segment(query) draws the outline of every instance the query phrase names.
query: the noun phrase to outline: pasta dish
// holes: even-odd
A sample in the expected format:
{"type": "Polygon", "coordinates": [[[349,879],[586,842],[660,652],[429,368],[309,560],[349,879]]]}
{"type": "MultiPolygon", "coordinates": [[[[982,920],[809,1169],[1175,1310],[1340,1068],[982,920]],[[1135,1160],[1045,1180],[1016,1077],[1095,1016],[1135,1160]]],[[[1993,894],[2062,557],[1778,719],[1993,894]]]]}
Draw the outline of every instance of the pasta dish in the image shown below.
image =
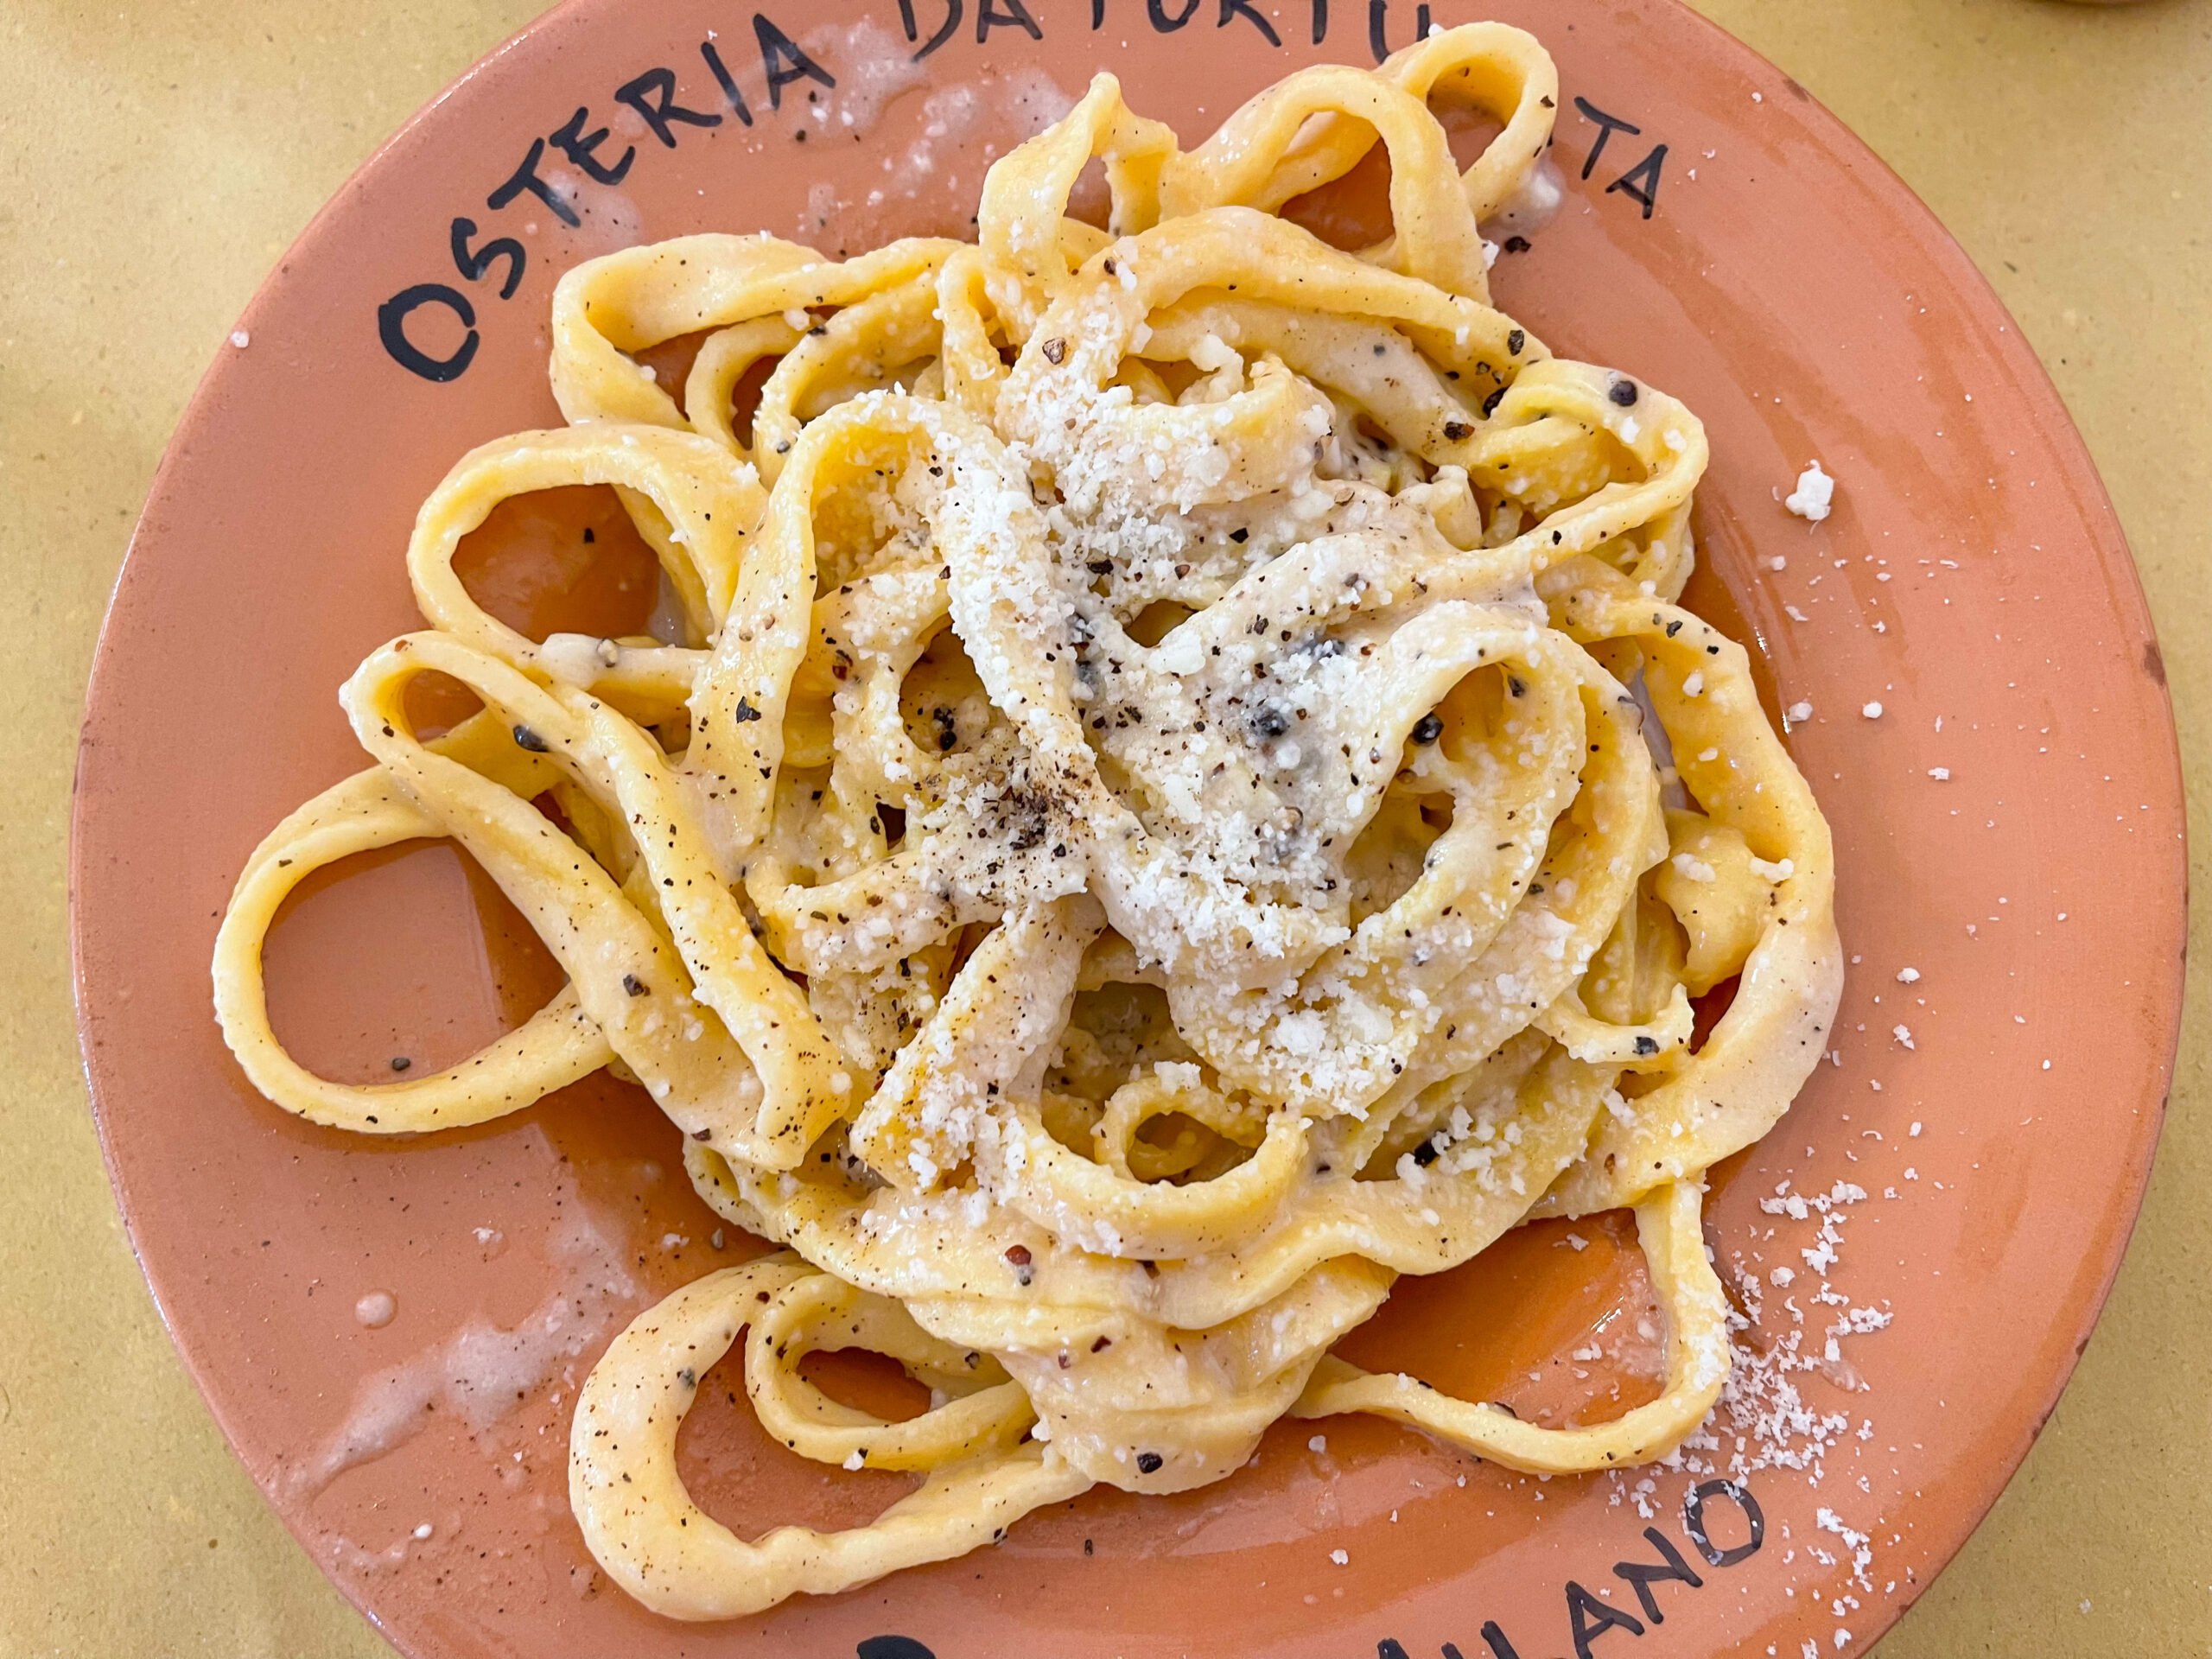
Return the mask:
{"type": "Polygon", "coordinates": [[[553,303],[551,381],[567,425],[499,439],[463,457],[421,508],[406,559],[425,626],[372,652],[342,694],[371,765],[279,823],[240,875],[214,955],[216,1009],[238,1062],[270,1100],[317,1123],[389,1136],[484,1122],[606,1067],[642,1085],[677,1128],[697,1193],[773,1251],[696,1280],[637,1318],[595,1364],[574,1410],[569,1496],[592,1554],[636,1599],[676,1618],[728,1618],[963,1553],[1095,1484],[1166,1493],[1232,1476],[1277,1418],[1378,1413],[1518,1471],[1588,1471],[1665,1456],[1704,1420],[1729,1370],[1726,1303],[1700,1230],[1704,1172],[1773,1126],[1823,1051],[1841,979],[1828,830],[1762,708],[1745,650],[1679,602],[1694,561],[1691,506],[1707,444],[1688,409],[1630,374],[1560,358],[1490,302],[1483,225],[1514,198],[1548,143],[1558,80],[1530,35],[1487,23],[1436,32],[1373,72],[1326,66],[1289,74],[1189,151],[1102,74],[1067,116],[991,168],[970,242],[910,238],[842,262],[766,236],[696,235],[590,260],[563,276],[553,303]],[[271,1032],[261,945],[284,897],[309,873],[363,851],[442,836],[488,871],[560,963],[567,984],[534,1018],[450,1069],[367,1085],[316,1077],[271,1032]],[[1407,1274],[1462,1264],[1524,1220],[1630,1208],[1668,1329],[1662,1392],[1609,1422],[1552,1428],[1331,1354],[1407,1274]],[[480,607],[454,568],[460,541],[510,497],[571,485],[613,486],[681,601],[666,636],[528,638],[480,607]],[[677,1473],[676,1433],[709,1369],[741,1339],[744,1386],[766,1431],[806,1459],[922,1477],[874,1523],[830,1534],[787,1523],[747,1541],[701,1510],[677,1473]],[[1382,145],[1389,162],[1389,238],[1342,251],[1283,214],[1382,145]],[[918,1416],[888,1421],[832,1399],[800,1371],[810,1351],[887,1355],[932,1393],[918,1416]],[[482,709],[435,738],[417,731],[405,694],[433,673],[466,685],[482,709]],[[1457,105],[1500,125],[1463,172],[1435,110],[1457,105]],[[679,401],[635,354],[701,335],[679,401]],[[1094,162],[1111,196],[1105,230],[1067,211],[1094,162]]]}

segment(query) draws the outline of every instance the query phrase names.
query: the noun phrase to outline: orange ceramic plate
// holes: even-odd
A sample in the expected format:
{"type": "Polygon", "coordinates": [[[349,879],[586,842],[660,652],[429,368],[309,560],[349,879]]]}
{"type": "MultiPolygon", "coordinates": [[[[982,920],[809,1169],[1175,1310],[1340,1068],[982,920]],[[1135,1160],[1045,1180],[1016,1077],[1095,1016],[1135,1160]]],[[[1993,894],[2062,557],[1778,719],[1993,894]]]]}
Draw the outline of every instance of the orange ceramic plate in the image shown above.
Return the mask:
{"type": "MultiPolygon", "coordinates": [[[[1559,58],[1563,211],[1497,273],[1502,302],[1566,353],[1618,365],[1681,396],[1708,423],[1716,460],[1699,497],[1702,603],[1764,653],[1794,747],[1835,828],[1850,976],[1832,1057],[1773,1135],[1723,1172],[1708,1233],[1742,1312],[1743,1392],[1687,1470],[1534,1483],[1370,1419],[1279,1426],[1250,1469],[1202,1491],[1141,1501],[1104,1490],[1026,1521],[995,1550],[721,1628],[661,1623],[598,1575],[566,1510],[563,1447],[575,1380],[632,1310],[738,1252],[682,1182],[676,1131],[639,1094],[601,1077],[486,1129],[397,1146],[321,1132],[263,1103],[230,1063],[209,1014],[210,944],[233,876],[258,836],[297,802],[361,764],[333,694],[368,648],[415,622],[400,556],[416,504],[469,445],[556,416],[544,380],[550,286],[574,261],[644,238],[757,226],[842,252],[912,232],[965,232],[985,162],[1103,67],[1193,143],[1249,92],[1317,57],[1370,62],[1428,15],[1401,0],[766,0],[772,11],[577,0],[485,61],[416,118],[342,191],[269,279],[186,416],[147,505],[101,644],[83,740],[73,872],[79,1020],[107,1155],[138,1252],[180,1347],[239,1456],[339,1586],[408,1654],[1325,1656],[1832,1654],[1870,1644],[1955,1550],[2031,1443],[2084,1342],[2137,1211],[2177,1033],[2183,870],[2177,760],[2157,649],[2113,513],[2050,384],[1981,278],[1907,190],[1797,86],[1669,0],[1500,1],[1559,58]],[[385,1454],[318,1479],[334,1434],[394,1402],[431,1405],[385,1454]],[[1808,526],[1778,499],[1814,455],[1841,482],[1835,515],[1808,526]]],[[[359,1077],[459,1055],[549,994],[544,959],[478,872],[429,847],[340,871],[293,904],[270,953],[277,1025],[310,1064],[359,1077]]],[[[1649,1309],[1622,1232],[1532,1228],[1443,1280],[1407,1284],[1354,1352],[1554,1421],[1616,1409],[1650,1387],[1649,1309]]],[[[480,589],[513,614],[597,631],[648,601],[609,503],[580,493],[506,509],[471,550],[480,589]]],[[[696,1413],[683,1448],[692,1485],[737,1525],[859,1520],[899,1486],[801,1465],[726,1398],[696,1413]]]]}

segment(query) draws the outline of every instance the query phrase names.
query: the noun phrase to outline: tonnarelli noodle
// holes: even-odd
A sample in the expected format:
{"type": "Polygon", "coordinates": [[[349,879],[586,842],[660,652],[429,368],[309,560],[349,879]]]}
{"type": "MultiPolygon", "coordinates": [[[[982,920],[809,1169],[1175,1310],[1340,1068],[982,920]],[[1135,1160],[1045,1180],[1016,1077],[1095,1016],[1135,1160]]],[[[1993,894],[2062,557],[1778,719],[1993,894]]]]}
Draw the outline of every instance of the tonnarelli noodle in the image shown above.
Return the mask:
{"type": "Polygon", "coordinates": [[[373,766],[300,808],[256,850],[232,898],[213,963],[218,1013],[238,1062],[272,1100],[319,1122],[388,1135],[481,1122],[609,1065],[638,1079],[680,1128],[698,1192],[782,1252],[700,1279],[637,1319],[594,1367],[574,1414],[570,1497],[593,1554],[639,1599],[676,1618],[722,1618],[963,1552],[1094,1483],[1165,1492],[1230,1476],[1280,1416],[1380,1412],[1522,1471],[1582,1471],[1664,1455],[1703,1419],[1728,1370],[1723,1301],[1700,1230],[1703,1172],[1772,1126],[1821,1052],[1840,983],[1828,830],[1760,707],[1743,650],[1681,605],[1706,438],[1687,409],[1622,373],[1559,359],[1489,302],[1480,220],[1510,198],[1548,142],[1557,79],[1530,36],[1487,24],[1440,32],[1373,72],[1322,67],[1287,76],[1189,153],[1102,76],[1066,118],[991,168],[974,244],[907,240],[841,264],[769,238],[701,234],[582,264],[556,292],[551,379],[569,426],[498,440],[465,457],[422,508],[408,562],[427,627],[377,649],[343,693],[373,766]],[[466,848],[537,928],[569,982],[525,1026],[442,1072],[360,1087],[314,1077],[271,1034],[262,942],[283,896],[310,872],[357,852],[442,836],[466,848]],[[1462,1263],[1523,1219],[1630,1206],[1670,1330],[1663,1392],[1613,1422],[1556,1430],[1330,1357],[1402,1274],[1462,1263]],[[685,613],[680,638],[524,637],[480,608],[452,568],[457,543],[505,499],[575,484],[616,486],[685,613]],[[873,1524],[830,1535],[782,1526],[748,1543],[694,1506],[673,1444],[703,1374],[742,1335],[747,1390],[768,1431],[805,1458],[926,1477],[873,1524]],[[1393,235],[1355,255],[1275,215],[1382,143],[1390,153],[1393,235]],[[893,1423],[831,1401],[799,1374],[805,1353],[842,1346],[887,1355],[933,1389],[931,1409],[893,1423]],[[462,682],[484,709],[433,741],[410,723],[407,687],[432,671],[462,682]],[[1503,130],[1463,175],[1430,107],[1472,104],[1503,130]],[[680,335],[704,335],[678,404],[632,354],[680,335]],[[1109,232],[1066,216],[1069,192],[1096,158],[1111,190],[1109,232]],[[1733,1002],[1699,1044],[1689,1000],[1734,979],[1733,1002]],[[747,429],[732,418],[738,381],[772,364],[747,429]]]}

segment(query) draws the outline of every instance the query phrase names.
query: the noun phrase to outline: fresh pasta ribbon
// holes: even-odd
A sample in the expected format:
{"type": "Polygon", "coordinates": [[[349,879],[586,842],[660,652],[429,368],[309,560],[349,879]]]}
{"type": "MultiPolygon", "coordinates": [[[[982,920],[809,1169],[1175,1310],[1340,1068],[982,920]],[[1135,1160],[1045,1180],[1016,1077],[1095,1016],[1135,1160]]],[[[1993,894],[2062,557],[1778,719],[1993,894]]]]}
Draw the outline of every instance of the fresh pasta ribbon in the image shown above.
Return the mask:
{"type": "MultiPolygon", "coordinates": [[[[792,1259],[774,1257],[707,1275],[650,1309],[618,1336],[589,1376],[577,1402],[570,1451],[570,1501],[594,1555],[624,1589],[665,1616],[692,1620],[725,1619],[758,1611],[796,1592],[831,1593],[914,1565],[951,1558],[992,1541],[1031,1509],[1077,1496],[1092,1484],[1039,1446],[991,1450],[1029,1415],[1025,1405],[1007,1417],[999,1384],[895,1426],[824,1402],[796,1373],[797,1357],[785,1344],[796,1336],[823,1347],[842,1340],[836,1327],[859,1295],[792,1259]],[[934,1465],[928,1480],[867,1526],[830,1534],[785,1525],[749,1544],[696,1507],[676,1468],[676,1434],[698,1394],[700,1380],[747,1327],[747,1382],[791,1428],[793,1450],[864,1467],[871,1438],[887,1467],[934,1465]]],[[[865,1335],[886,1351],[911,1354],[916,1372],[950,1381],[960,1362],[891,1306],[872,1303],[865,1335]]]]}
{"type": "Polygon", "coordinates": [[[1323,66],[1286,77],[1188,152],[1101,75],[1066,117],[990,169],[970,244],[917,238],[842,261],[766,237],[696,235],[580,264],[556,290],[551,381],[567,426],[495,441],[464,456],[422,508],[406,562],[427,626],[372,652],[343,695],[371,766],[291,814],[247,861],[216,944],[216,1014],[248,1078],[279,1105],[329,1126],[393,1135],[483,1122],[606,1066],[641,1083],[675,1125],[699,1197],[779,1252],[704,1277],[639,1315],[593,1367],[571,1426],[570,1502],[591,1552],[628,1593],[671,1618],[726,1619],[961,1554],[1095,1484],[1162,1493],[1230,1477],[1280,1418],[1374,1412],[1518,1470],[1566,1474],[1663,1457],[1701,1422],[1728,1375],[1727,1310],[1702,1240],[1704,1173],[1773,1126],[1823,1050],[1840,981],[1827,827],[1761,707],[1745,651],[1681,605],[1706,435],[1681,403],[1618,371],[1560,358],[1490,301],[1483,228],[1535,190],[1558,95],[1549,58],[1522,31],[1482,23],[1435,33],[1372,72],[1323,66]],[[440,837],[474,857],[545,941],[567,983],[522,1027],[435,1075],[362,1086],[315,1077],[270,1027],[262,945],[297,882],[357,853],[440,837]],[[1669,1341],[1661,1395],[1612,1421],[1552,1428],[1332,1356],[1403,1274],[1448,1270],[1529,1218],[1630,1207],[1669,1341]],[[611,486],[661,565],[669,637],[528,636],[486,613],[454,568],[463,540],[518,494],[611,486]],[[675,1437],[711,1368],[742,1338],[743,1387],[765,1433],[815,1462],[923,1478],[871,1523],[836,1533],[776,1524],[749,1542],[702,1510],[676,1472],[675,1437]],[[1281,215],[1381,147],[1390,165],[1391,233],[1369,248],[1334,248],[1281,215]],[[810,1352],[875,1353],[931,1390],[931,1408],[900,1422],[838,1402],[800,1370],[810,1352]],[[406,694],[427,675],[456,681],[482,708],[441,735],[416,728],[406,694]],[[1459,105],[1500,129],[1462,170],[1436,113],[1459,105]],[[1103,230],[1069,211],[1094,162],[1109,188],[1103,230]],[[696,346],[679,389],[639,356],[696,346]],[[1697,998],[1729,999],[1700,1040],[1697,998]]]}
{"type": "MultiPolygon", "coordinates": [[[[1371,79],[1396,87],[1430,109],[1440,102],[1460,102],[1503,124],[1502,130],[1459,178],[1471,215],[1478,221],[1495,218],[1534,171],[1551,138],[1558,88],[1556,68],[1535,37],[1510,26],[1483,22],[1436,31],[1389,57],[1371,79]]],[[[1309,110],[1312,118],[1292,126],[1265,185],[1248,203],[1270,212],[1345,175],[1365,156],[1376,139],[1349,111],[1323,114],[1309,110]]],[[[1246,107],[1268,111],[1294,76],[1246,107]]],[[[1448,171],[1449,163],[1428,162],[1436,175],[1448,171]]]]}
{"type": "MultiPolygon", "coordinates": [[[[418,1133],[472,1125],[505,1115],[608,1065],[614,1052],[569,987],[523,1026],[458,1064],[428,1076],[376,1085],[346,1085],[317,1077],[289,1056],[270,1026],[260,963],[263,943],[283,903],[302,880],[352,856],[442,836],[443,823],[412,802],[383,768],[359,772],[297,809],[265,836],[241,874],[219,930],[213,976],[216,1014],[229,1046],[247,1077],[264,1096],[312,1122],[359,1133],[418,1133]]],[[[443,754],[533,795],[550,772],[487,717],[477,715],[432,746],[443,754]]]]}
{"type": "Polygon", "coordinates": [[[1292,1411],[1303,1419],[1360,1411],[1382,1415],[1427,1432],[1493,1462],[1529,1473],[1549,1475],[1646,1462],[1669,1455],[1700,1425],[1718,1398],[1730,1367],[1726,1299],[1705,1250],[1699,1191],[1690,1183],[1675,1183],[1636,1206],[1639,1237],[1654,1287],[1668,1317],[1666,1376],[1661,1395],[1606,1422],[1568,1428],[1548,1428],[1523,1421],[1497,1403],[1460,1401],[1404,1375],[1371,1375],[1336,1358],[1326,1361],[1292,1411]]]}

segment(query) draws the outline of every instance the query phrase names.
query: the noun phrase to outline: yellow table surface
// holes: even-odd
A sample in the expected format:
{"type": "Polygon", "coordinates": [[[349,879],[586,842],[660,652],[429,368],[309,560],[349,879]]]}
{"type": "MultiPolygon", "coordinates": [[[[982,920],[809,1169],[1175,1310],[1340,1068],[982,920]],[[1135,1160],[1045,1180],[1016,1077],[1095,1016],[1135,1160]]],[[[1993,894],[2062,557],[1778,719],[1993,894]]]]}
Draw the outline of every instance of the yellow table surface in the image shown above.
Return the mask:
{"type": "MultiPolygon", "coordinates": [[[[129,1251],[99,1161],[79,1063],[67,981],[65,864],[73,754],[86,674],[108,592],[158,455],[196,379],[264,272],[340,181],[410,112],[539,8],[536,0],[0,0],[0,1656],[359,1656],[389,1652],[289,1538],[226,1451],[175,1357],[129,1251]]],[[[2106,1315],[2056,1416],[1988,1522],[1882,1648],[1883,1656],[2212,1655],[2212,1010],[2206,980],[2212,909],[2212,0],[2158,0],[2111,10],[2041,0],[1700,0],[1700,8],[1808,86],[1894,166],[1966,244],[2049,365],[2116,499],[2160,626],[2196,809],[2191,1015],[2149,1202],[2106,1315]]],[[[176,739],[191,737],[187,687],[176,739]]]]}

